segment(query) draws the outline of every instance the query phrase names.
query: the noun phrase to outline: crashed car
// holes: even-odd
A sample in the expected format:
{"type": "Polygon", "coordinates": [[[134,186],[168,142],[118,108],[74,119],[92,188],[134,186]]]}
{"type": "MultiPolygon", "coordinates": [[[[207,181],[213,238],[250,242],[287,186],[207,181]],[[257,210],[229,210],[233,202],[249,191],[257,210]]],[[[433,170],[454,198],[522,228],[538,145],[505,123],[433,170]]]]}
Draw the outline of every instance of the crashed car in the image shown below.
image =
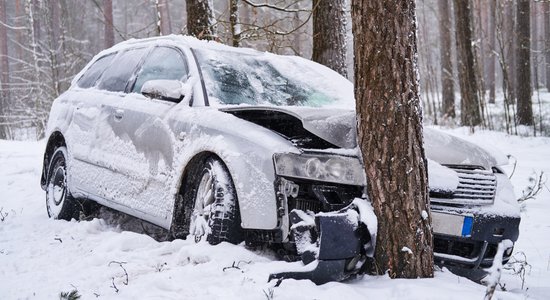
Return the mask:
{"type": "MultiPolygon", "coordinates": [[[[353,87],[350,82],[328,68],[299,57],[285,56],[226,46],[179,35],[123,42],[98,54],[73,80],[70,88],[54,101],[49,118],[41,184],[46,193],[47,212],[51,218],[70,220],[89,213],[96,203],[118,210],[170,230],[175,238],[191,237],[198,241],[204,238],[213,245],[221,242],[281,245],[280,249],[301,256],[309,268],[305,271],[273,274],[273,278],[291,277],[311,279],[318,283],[344,279],[358,272],[365,257],[373,254],[376,228],[366,194],[366,180],[360,153],[357,147],[353,87]]],[[[429,160],[431,215],[433,221],[435,261],[457,272],[472,275],[491,265],[499,242],[504,239],[517,240],[520,218],[512,187],[500,166],[507,163],[476,146],[433,129],[425,129],[425,148],[429,160]]],[[[504,259],[511,257],[508,249],[504,259]]]]}

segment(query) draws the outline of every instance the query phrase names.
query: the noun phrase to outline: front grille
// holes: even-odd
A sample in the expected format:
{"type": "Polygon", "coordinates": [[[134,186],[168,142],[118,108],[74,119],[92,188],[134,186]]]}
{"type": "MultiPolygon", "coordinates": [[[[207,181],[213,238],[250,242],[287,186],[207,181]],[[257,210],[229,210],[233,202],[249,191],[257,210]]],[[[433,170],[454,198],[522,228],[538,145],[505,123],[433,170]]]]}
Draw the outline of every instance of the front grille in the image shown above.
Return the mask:
{"type": "Polygon", "coordinates": [[[480,167],[468,166],[445,166],[453,170],[458,174],[459,182],[457,189],[452,194],[430,193],[432,203],[447,205],[486,205],[494,203],[497,182],[496,177],[491,170],[486,170],[480,167]]]}
{"type": "Polygon", "coordinates": [[[480,243],[470,241],[447,239],[436,236],[434,239],[434,252],[437,253],[447,254],[451,255],[458,256],[469,259],[475,258],[479,255],[480,243]]]}

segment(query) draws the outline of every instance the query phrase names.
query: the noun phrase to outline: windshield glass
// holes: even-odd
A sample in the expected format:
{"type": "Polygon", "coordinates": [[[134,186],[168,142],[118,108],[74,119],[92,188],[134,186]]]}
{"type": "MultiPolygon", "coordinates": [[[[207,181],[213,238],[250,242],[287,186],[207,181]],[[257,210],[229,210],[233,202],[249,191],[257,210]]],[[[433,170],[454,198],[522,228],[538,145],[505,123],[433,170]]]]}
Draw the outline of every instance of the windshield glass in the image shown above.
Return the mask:
{"type": "Polygon", "coordinates": [[[315,107],[328,106],[353,106],[353,88],[351,82],[330,69],[299,57],[289,56],[281,56],[269,53],[226,51],[202,49],[194,49],[197,59],[202,71],[210,104],[233,105],[245,104],[250,105],[303,106],[315,107]]]}

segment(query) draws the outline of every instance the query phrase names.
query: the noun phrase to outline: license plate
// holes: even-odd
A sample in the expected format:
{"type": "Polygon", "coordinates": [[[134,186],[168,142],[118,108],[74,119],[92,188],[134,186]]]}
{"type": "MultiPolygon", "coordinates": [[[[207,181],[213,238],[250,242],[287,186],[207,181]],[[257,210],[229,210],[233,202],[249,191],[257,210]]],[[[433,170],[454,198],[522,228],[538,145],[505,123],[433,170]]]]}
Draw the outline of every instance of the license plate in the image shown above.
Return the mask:
{"type": "Polygon", "coordinates": [[[471,236],[473,221],[473,217],[469,216],[455,215],[446,213],[432,212],[432,224],[433,232],[438,234],[442,234],[454,236],[469,237],[471,236]]]}

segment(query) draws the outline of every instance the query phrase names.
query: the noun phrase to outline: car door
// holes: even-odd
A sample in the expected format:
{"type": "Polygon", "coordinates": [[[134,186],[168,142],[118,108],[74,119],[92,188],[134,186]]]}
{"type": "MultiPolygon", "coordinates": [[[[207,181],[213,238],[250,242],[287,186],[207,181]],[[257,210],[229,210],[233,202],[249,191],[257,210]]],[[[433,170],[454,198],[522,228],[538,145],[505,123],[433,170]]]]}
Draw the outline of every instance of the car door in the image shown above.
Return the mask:
{"type": "Polygon", "coordinates": [[[125,192],[121,187],[126,186],[126,176],[121,175],[134,167],[132,152],[132,143],[126,131],[121,125],[124,117],[119,108],[128,100],[126,90],[129,82],[145,55],[150,50],[149,46],[120,51],[101,76],[92,95],[88,95],[98,112],[93,125],[93,135],[90,139],[91,146],[88,155],[88,162],[91,166],[77,172],[82,176],[81,181],[87,183],[81,185],[89,195],[89,197],[101,203],[123,210],[120,206],[128,206],[120,200],[125,192]]]}
{"type": "Polygon", "coordinates": [[[87,196],[87,192],[94,189],[94,184],[93,180],[89,180],[89,174],[96,173],[95,155],[91,155],[96,144],[95,139],[95,134],[97,125],[102,118],[100,101],[102,93],[95,88],[99,79],[117,55],[116,52],[105,55],[96,60],[85,72],[79,79],[75,87],[66,92],[64,96],[60,101],[68,107],[66,111],[67,114],[60,117],[70,121],[64,134],[68,147],[72,163],[68,165],[72,189],[72,193],[76,196],[87,196]],[[72,114],[72,118],[68,116],[72,114]]]}
{"type": "Polygon", "coordinates": [[[170,184],[166,183],[172,181],[175,150],[174,135],[168,124],[166,117],[169,112],[176,104],[175,102],[148,98],[140,93],[144,83],[150,80],[175,80],[186,81],[188,74],[188,69],[186,60],[182,52],[176,48],[160,46],[153,48],[138,68],[136,74],[130,81],[124,101],[113,101],[111,105],[115,115],[114,122],[111,127],[117,136],[121,136],[128,141],[127,145],[120,149],[120,157],[111,161],[111,169],[124,177],[124,185],[118,185],[116,201],[132,209],[131,213],[158,224],[167,218],[172,208],[170,184]]]}

